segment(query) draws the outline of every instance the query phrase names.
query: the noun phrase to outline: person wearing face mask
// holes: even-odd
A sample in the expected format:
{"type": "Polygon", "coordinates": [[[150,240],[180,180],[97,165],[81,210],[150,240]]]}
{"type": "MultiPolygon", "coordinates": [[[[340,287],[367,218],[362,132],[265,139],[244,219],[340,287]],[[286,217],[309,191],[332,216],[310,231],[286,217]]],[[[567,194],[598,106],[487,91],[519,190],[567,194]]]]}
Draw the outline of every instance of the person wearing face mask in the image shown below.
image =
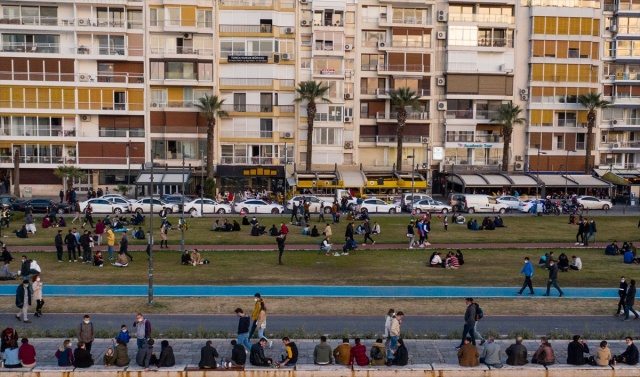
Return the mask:
{"type": "Polygon", "coordinates": [[[618,291],[619,298],[618,307],[616,312],[613,316],[619,316],[623,315],[624,311],[626,297],[627,293],[627,289],[628,285],[624,276],[623,275],[620,279],[620,283],[618,291]]]}
{"type": "Polygon", "coordinates": [[[136,317],[136,321],[132,324],[135,329],[135,336],[136,336],[138,351],[145,344],[146,344],[151,334],[151,326],[149,321],[143,317],[142,313],[138,313],[136,317]]]}
{"type": "Polygon", "coordinates": [[[85,343],[86,349],[90,353],[92,344],[95,338],[95,330],[93,324],[90,319],[90,315],[85,315],[83,318],[83,322],[78,326],[76,336],[77,334],[78,341],[81,341],[85,343]]]}
{"type": "Polygon", "coordinates": [[[257,322],[258,318],[261,308],[261,304],[265,300],[261,297],[260,293],[256,293],[254,296],[255,302],[254,309],[251,316],[252,325],[250,330],[248,339],[250,340],[252,338],[255,331],[257,327],[257,322]]]}
{"type": "Polygon", "coordinates": [[[32,323],[28,318],[28,309],[32,302],[32,292],[30,284],[28,278],[17,287],[16,296],[16,307],[21,309],[16,316],[17,319],[20,320],[22,315],[22,320],[26,323],[32,323]]]}
{"type": "Polygon", "coordinates": [[[34,275],[32,279],[32,284],[31,282],[32,288],[33,298],[35,299],[37,304],[35,312],[35,317],[39,317],[43,314],[41,310],[44,304],[44,301],[42,297],[42,286],[41,279],[39,275],[34,275]]]}

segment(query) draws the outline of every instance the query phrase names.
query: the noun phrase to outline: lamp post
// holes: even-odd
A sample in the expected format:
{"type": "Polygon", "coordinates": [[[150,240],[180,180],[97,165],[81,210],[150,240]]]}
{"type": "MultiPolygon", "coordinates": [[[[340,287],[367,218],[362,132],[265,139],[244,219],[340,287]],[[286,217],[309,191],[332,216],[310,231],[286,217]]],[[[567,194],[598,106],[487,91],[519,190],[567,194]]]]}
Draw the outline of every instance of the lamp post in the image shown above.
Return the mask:
{"type": "Polygon", "coordinates": [[[539,176],[540,155],[546,155],[546,152],[541,152],[540,147],[539,143],[537,146],[536,146],[538,150],[537,157],[537,166],[536,187],[536,197],[534,201],[535,214],[537,215],[541,215],[542,214],[538,212],[538,196],[539,176]]]}
{"type": "Polygon", "coordinates": [[[412,176],[411,175],[412,180],[411,184],[411,194],[412,192],[411,200],[413,203],[414,199],[414,188],[415,182],[414,178],[415,166],[415,148],[412,150],[413,154],[409,156],[406,157],[412,159],[412,168],[411,172],[412,176]]]}
{"type": "Polygon", "coordinates": [[[565,195],[564,193],[565,199],[568,199],[568,161],[569,153],[572,152],[576,152],[576,150],[567,150],[566,158],[565,163],[565,195]]]}
{"type": "Polygon", "coordinates": [[[201,184],[200,197],[201,209],[200,213],[202,216],[203,212],[203,203],[204,183],[204,155],[202,150],[201,153],[201,184]]]}
{"type": "Polygon", "coordinates": [[[154,176],[153,167],[153,158],[154,152],[151,148],[151,162],[144,165],[150,168],[150,202],[149,225],[149,237],[148,241],[149,245],[149,270],[148,275],[149,279],[148,298],[148,306],[153,306],[153,242],[154,244],[153,235],[153,205],[154,195],[153,180],[154,176]]]}
{"type": "Polygon", "coordinates": [[[284,156],[285,154],[284,161],[284,190],[283,201],[282,205],[286,207],[287,199],[287,175],[286,177],[287,171],[286,173],[287,167],[287,144],[285,141],[284,146],[284,156]]]}
{"type": "Polygon", "coordinates": [[[185,162],[184,145],[182,145],[182,192],[181,201],[182,205],[181,218],[182,227],[181,225],[181,251],[184,255],[185,247],[185,228],[184,224],[185,190],[185,162]]]}
{"type": "Polygon", "coordinates": [[[127,196],[129,195],[130,189],[130,173],[131,167],[130,162],[130,155],[131,141],[129,140],[126,146],[127,167],[127,196]]]}

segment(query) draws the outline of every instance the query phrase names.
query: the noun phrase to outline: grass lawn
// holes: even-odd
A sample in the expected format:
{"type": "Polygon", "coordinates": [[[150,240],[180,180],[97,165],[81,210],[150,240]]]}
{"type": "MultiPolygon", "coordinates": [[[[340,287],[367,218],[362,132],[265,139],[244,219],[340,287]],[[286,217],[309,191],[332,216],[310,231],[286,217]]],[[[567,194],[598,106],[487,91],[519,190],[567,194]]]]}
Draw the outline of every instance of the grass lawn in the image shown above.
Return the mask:
{"type": "MultiPolygon", "coordinates": [[[[567,216],[562,216],[511,216],[503,218],[507,227],[491,231],[481,231],[475,232],[467,230],[465,226],[450,224],[448,232],[444,232],[442,220],[434,216],[432,222],[432,230],[429,241],[435,245],[445,243],[503,243],[574,242],[577,227],[568,224],[567,216]]],[[[187,245],[221,245],[239,244],[244,245],[269,244],[275,245],[275,240],[270,236],[248,237],[249,227],[244,225],[241,232],[214,232],[210,231],[215,218],[188,219],[189,228],[185,236],[187,245]]],[[[619,241],[634,241],[638,239],[637,217],[623,216],[594,216],[598,228],[597,239],[599,244],[608,243],[615,239],[619,241]]],[[[406,228],[411,215],[404,216],[372,216],[371,221],[378,221],[381,226],[382,233],[373,237],[377,243],[395,244],[406,242],[406,228]]],[[[37,218],[38,230],[36,236],[21,240],[4,228],[3,235],[8,235],[1,240],[9,245],[51,245],[58,228],[40,229],[41,218],[37,218]]],[[[287,244],[315,244],[321,239],[300,235],[301,227],[289,226],[291,232],[287,240],[287,244]]],[[[339,224],[332,224],[333,232],[332,240],[337,243],[342,242],[347,223],[344,215],[339,224]]],[[[269,229],[273,223],[278,227],[281,221],[289,223],[289,216],[258,216],[259,221],[269,229]]],[[[181,234],[179,230],[171,230],[168,235],[170,245],[180,245],[181,234]]],[[[317,223],[317,216],[313,216],[311,225],[318,225],[319,233],[323,231],[326,223],[317,223]]],[[[159,219],[156,215],[154,224],[156,240],[159,240],[159,219]]],[[[219,218],[240,221],[241,217],[237,215],[229,215],[219,218]]],[[[465,215],[468,220],[471,216],[482,222],[483,214],[465,215]]],[[[132,240],[130,236],[130,245],[146,244],[146,241],[132,240]]],[[[24,222],[13,222],[9,230],[17,229],[24,222]]],[[[178,219],[173,217],[169,220],[177,228],[178,219]]],[[[361,242],[363,237],[356,235],[356,241],[361,242]]],[[[325,216],[330,221],[331,216],[325,216]]]]}

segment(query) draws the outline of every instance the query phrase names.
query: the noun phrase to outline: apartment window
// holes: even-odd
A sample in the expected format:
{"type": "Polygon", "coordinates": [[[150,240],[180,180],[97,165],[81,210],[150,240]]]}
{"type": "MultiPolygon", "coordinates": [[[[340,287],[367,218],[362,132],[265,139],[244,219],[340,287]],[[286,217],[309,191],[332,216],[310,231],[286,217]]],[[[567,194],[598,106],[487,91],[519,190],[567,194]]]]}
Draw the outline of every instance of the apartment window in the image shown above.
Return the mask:
{"type": "Polygon", "coordinates": [[[165,18],[166,20],[165,24],[169,26],[180,26],[181,24],[181,9],[179,8],[165,8],[165,18]]]}
{"type": "Polygon", "coordinates": [[[571,48],[569,48],[568,51],[568,58],[580,58],[579,49],[571,48]]]}
{"type": "Polygon", "coordinates": [[[385,90],[385,78],[361,78],[360,89],[361,87],[361,94],[371,94],[369,95],[375,94],[379,90],[385,90]]]}
{"type": "Polygon", "coordinates": [[[556,150],[563,150],[565,149],[564,144],[564,135],[559,135],[557,136],[556,137],[556,150]]]}
{"type": "Polygon", "coordinates": [[[195,63],[191,62],[165,62],[165,79],[188,80],[192,80],[196,79],[195,74],[195,63]]]}
{"type": "Polygon", "coordinates": [[[240,112],[246,112],[246,93],[234,93],[233,96],[233,111],[240,112]]]}
{"type": "Polygon", "coordinates": [[[576,133],[576,150],[584,150],[586,146],[586,134],[582,133],[578,133],[577,135],[576,133]]]}
{"type": "Polygon", "coordinates": [[[348,24],[355,24],[355,12],[351,11],[347,11],[345,15],[345,23],[348,24]]]}
{"type": "Polygon", "coordinates": [[[361,102],[360,105],[360,118],[367,119],[365,118],[369,118],[369,104],[366,102],[361,102]]]}
{"type": "Polygon", "coordinates": [[[165,89],[152,89],[151,92],[151,106],[152,108],[159,107],[165,107],[167,103],[167,90],[165,89]]]}
{"type": "Polygon", "coordinates": [[[273,128],[273,120],[271,119],[260,119],[260,138],[272,138],[273,128]]]}
{"type": "Polygon", "coordinates": [[[198,10],[197,13],[197,27],[206,28],[212,28],[213,24],[213,20],[212,11],[210,10],[198,10]]]}
{"type": "Polygon", "coordinates": [[[454,46],[478,46],[478,28],[470,26],[448,26],[447,44],[454,46]]]}
{"type": "Polygon", "coordinates": [[[4,19],[11,20],[19,20],[22,25],[58,25],[57,14],[57,7],[35,6],[14,6],[4,5],[2,8],[2,15],[4,19]]]}
{"type": "Polygon", "coordinates": [[[558,126],[561,127],[575,127],[577,126],[577,122],[576,113],[572,113],[560,112],[556,115],[558,115],[558,126]]]}
{"type": "Polygon", "coordinates": [[[164,63],[162,62],[150,62],[150,78],[153,79],[164,79],[164,63]]]}
{"type": "Polygon", "coordinates": [[[127,13],[127,28],[130,29],[141,29],[143,25],[142,12],[143,11],[135,10],[128,10],[127,13]]]}
{"type": "Polygon", "coordinates": [[[294,41],[290,40],[280,40],[276,42],[277,49],[275,50],[281,53],[290,53],[290,54],[295,52],[294,41]]]}
{"type": "Polygon", "coordinates": [[[422,24],[427,12],[427,9],[415,9],[395,8],[394,6],[393,11],[393,23],[416,24],[422,24]]]}
{"type": "Polygon", "coordinates": [[[213,68],[213,64],[211,63],[207,63],[199,62],[197,66],[198,66],[198,75],[197,79],[201,81],[210,81],[213,79],[212,74],[213,68]]]}
{"type": "Polygon", "coordinates": [[[260,32],[263,33],[272,33],[273,31],[272,19],[260,19],[260,32]]]}
{"type": "Polygon", "coordinates": [[[386,32],[377,30],[369,31],[366,30],[362,32],[362,47],[377,47],[379,42],[386,42],[386,32]]]}
{"type": "Polygon", "coordinates": [[[123,8],[99,7],[97,9],[97,21],[99,26],[105,26],[124,27],[125,13],[123,8]]]}
{"type": "Polygon", "coordinates": [[[310,69],[311,67],[311,58],[303,58],[299,61],[301,62],[301,69],[310,69]]]}
{"type": "Polygon", "coordinates": [[[149,11],[150,26],[158,26],[159,13],[159,9],[157,8],[150,8],[149,11]]]}
{"type": "Polygon", "coordinates": [[[342,129],[338,128],[319,127],[313,129],[313,140],[314,144],[323,145],[342,145],[342,129]]]}
{"type": "Polygon", "coordinates": [[[329,116],[328,121],[342,122],[343,118],[343,107],[341,106],[329,106],[329,116]]]}
{"type": "Polygon", "coordinates": [[[301,38],[301,45],[304,46],[311,46],[312,42],[312,36],[310,35],[302,35],[301,38]]]}
{"type": "Polygon", "coordinates": [[[50,53],[59,53],[59,35],[41,34],[2,34],[2,50],[6,51],[27,52],[50,53]]]}
{"type": "Polygon", "coordinates": [[[99,35],[95,37],[97,37],[99,45],[99,53],[102,55],[124,55],[125,51],[124,48],[125,44],[124,40],[124,36],[104,35],[99,35]]]}
{"type": "Polygon", "coordinates": [[[377,71],[379,65],[384,65],[384,54],[361,54],[361,71],[377,71]]]}

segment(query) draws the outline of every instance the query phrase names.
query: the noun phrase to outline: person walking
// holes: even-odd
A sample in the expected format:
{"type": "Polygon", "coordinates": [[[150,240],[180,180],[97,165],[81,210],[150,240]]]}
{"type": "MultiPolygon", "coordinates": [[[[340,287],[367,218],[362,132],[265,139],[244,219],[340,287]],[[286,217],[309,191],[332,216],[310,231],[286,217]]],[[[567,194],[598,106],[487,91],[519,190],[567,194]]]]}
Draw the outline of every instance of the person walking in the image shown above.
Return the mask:
{"type": "Polygon", "coordinates": [[[324,215],[325,208],[324,201],[321,201],[320,204],[319,213],[318,222],[325,222],[324,215]]]}
{"type": "Polygon", "coordinates": [[[290,224],[297,224],[297,223],[299,220],[297,215],[298,213],[298,206],[295,201],[293,201],[292,208],[292,210],[290,220],[290,224]],[[294,221],[295,218],[295,223],[294,221]]]}
{"type": "Polygon", "coordinates": [[[165,221],[161,226],[160,230],[160,234],[161,240],[160,248],[163,248],[163,244],[166,246],[164,247],[168,249],[167,238],[167,222],[165,221]]]}
{"type": "Polygon", "coordinates": [[[411,220],[407,227],[407,233],[406,235],[409,239],[409,249],[413,249],[414,248],[415,240],[414,226],[414,222],[415,221],[411,220]]]}
{"type": "Polygon", "coordinates": [[[588,246],[588,236],[590,228],[589,222],[588,222],[587,218],[584,218],[582,224],[583,222],[583,232],[582,236],[583,244],[584,246],[588,246]]]}
{"type": "Polygon", "coordinates": [[[589,229],[587,237],[587,243],[593,236],[593,242],[595,245],[596,241],[596,237],[597,229],[595,220],[592,218],[589,223],[589,229]]]}
{"type": "Polygon", "coordinates": [[[389,347],[391,340],[390,334],[391,328],[392,323],[395,316],[395,310],[391,307],[385,317],[384,335],[385,339],[385,349],[389,348],[389,347]]]}
{"type": "Polygon", "coordinates": [[[60,203],[64,203],[63,202],[65,195],[63,190],[62,188],[59,192],[60,203]]]}
{"type": "Polygon", "coordinates": [[[392,320],[390,329],[389,333],[390,337],[390,342],[389,347],[387,350],[387,360],[396,358],[394,355],[398,348],[398,341],[400,337],[402,318],[404,317],[404,313],[401,311],[399,311],[392,320]]]}
{"type": "Polygon", "coordinates": [[[42,284],[40,276],[37,274],[32,277],[32,284],[31,282],[32,289],[33,299],[36,300],[36,307],[34,315],[38,317],[42,316],[42,309],[44,302],[42,295],[42,284]]]}
{"type": "Polygon", "coordinates": [[[257,327],[257,320],[261,309],[261,305],[264,301],[259,292],[254,295],[254,302],[255,300],[254,308],[251,315],[251,319],[252,323],[251,328],[249,332],[249,339],[251,339],[252,338],[257,327]]]}
{"type": "Polygon", "coordinates": [[[617,310],[614,316],[621,316],[624,311],[628,285],[624,276],[621,276],[620,281],[620,283],[618,291],[619,300],[617,310]]]}
{"type": "Polygon", "coordinates": [[[369,239],[373,245],[375,242],[371,237],[371,226],[368,218],[365,218],[363,225],[364,236],[363,245],[367,245],[366,244],[367,239],[369,239]]]}
{"type": "Polygon", "coordinates": [[[550,262],[549,275],[546,292],[543,296],[549,296],[550,291],[550,287],[553,285],[558,291],[559,293],[559,297],[563,297],[564,296],[563,292],[557,283],[558,271],[558,267],[555,261],[551,260],[550,262]]]}
{"type": "Polygon", "coordinates": [[[526,287],[528,287],[530,291],[529,294],[532,295],[534,294],[532,283],[532,279],[534,272],[534,270],[529,258],[530,257],[524,257],[524,264],[519,274],[525,274],[525,279],[521,288],[518,292],[518,296],[522,294],[526,287]]]}
{"type": "Polygon", "coordinates": [[[95,339],[95,331],[94,326],[90,319],[90,315],[84,315],[83,320],[78,326],[76,332],[76,336],[79,342],[85,342],[86,349],[89,353],[91,351],[92,343],[95,339]]]}
{"type": "Polygon", "coordinates": [[[445,215],[443,218],[443,223],[445,232],[448,231],[448,225],[449,221],[447,216],[445,215]]]}
{"type": "Polygon", "coordinates": [[[62,230],[58,230],[57,234],[54,239],[54,243],[55,245],[57,258],[58,262],[62,262],[63,251],[63,247],[64,243],[62,235],[62,230]]]}
{"type": "Polygon", "coordinates": [[[578,230],[576,234],[576,241],[575,245],[583,245],[584,243],[583,235],[585,231],[584,227],[585,229],[584,221],[579,221],[578,226],[578,230]]]}
{"type": "Polygon", "coordinates": [[[284,264],[282,262],[282,256],[285,248],[286,236],[282,231],[279,231],[278,235],[276,238],[277,245],[279,253],[278,264],[280,265],[284,264]]]}
{"type": "Polygon", "coordinates": [[[267,313],[266,308],[264,304],[261,300],[260,305],[260,310],[257,321],[258,338],[261,339],[265,339],[267,340],[269,344],[269,348],[271,348],[273,344],[273,341],[269,340],[264,334],[264,332],[266,328],[267,321],[267,313]]]}
{"type": "Polygon", "coordinates": [[[234,310],[236,314],[239,319],[237,333],[237,343],[245,347],[246,351],[248,351],[251,349],[251,345],[249,341],[249,332],[251,324],[251,319],[247,314],[246,316],[241,308],[238,308],[234,310]]]}
{"type": "MultiPolygon", "coordinates": [[[[74,200],[73,203],[74,213],[75,215],[71,222],[73,225],[77,219],[80,223],[81,222],[81,218],[80,220],[81,215],[81,211],[80,207],[79,202],[74,200]]],[[[71,192],[75,193],[75,190],[71,192]]]]}
{"type": "Polygon", "coordinates": [[[16,292],[16,297],[15,301],[16,307],[20,308],[20,311],[16,314],[16,318],[20,321],[22,316],[23,323],[32,323],[28,318],[28,309],[31,305],[32,301],[32,292],[30,284],[28,278],[22,282],[22,283],[18,285],[16,292]]]}
{"type": "Polygon", "coordinates": [[[475,345],[475,332],[476,312],[476,308],[473,298],[466,298],[465,301],[467,306],[464,317],[464,325],[462,334],[462,338],[460,344],[456,348],[458,351],[464,344],[464,342],[468,334],[471,339],[471,344],[475,345]]]}
{"type": "Polygon", "coordinates": [[[84,227],[88,222],[91,227],[93,230],[94,226],[92,215],[93,209],[91,205],[89,204],[88,203],[85,209],[85,219],[83,223],[82,224],[81,228],[84,229],[84,227]]]}
{"type": "Polygon", "coordinates": [[[629,321],[629,312],[632,312],[637,320],[640,316],[633,308],[635,303],[636,287],[635,285],[636,283],[634,279],[630,280],[630,281],[625,300],[625,317],[623,321],[629,321]]]}
{"type": "Polygon", "coordinates": [[[132,263],[134,259],[133,256],[128,253],[128,242],[127,233],[123,231],[122,236],[122,237],[119,243],[119,254],[125,254],[129,259],[132,263]]]}

